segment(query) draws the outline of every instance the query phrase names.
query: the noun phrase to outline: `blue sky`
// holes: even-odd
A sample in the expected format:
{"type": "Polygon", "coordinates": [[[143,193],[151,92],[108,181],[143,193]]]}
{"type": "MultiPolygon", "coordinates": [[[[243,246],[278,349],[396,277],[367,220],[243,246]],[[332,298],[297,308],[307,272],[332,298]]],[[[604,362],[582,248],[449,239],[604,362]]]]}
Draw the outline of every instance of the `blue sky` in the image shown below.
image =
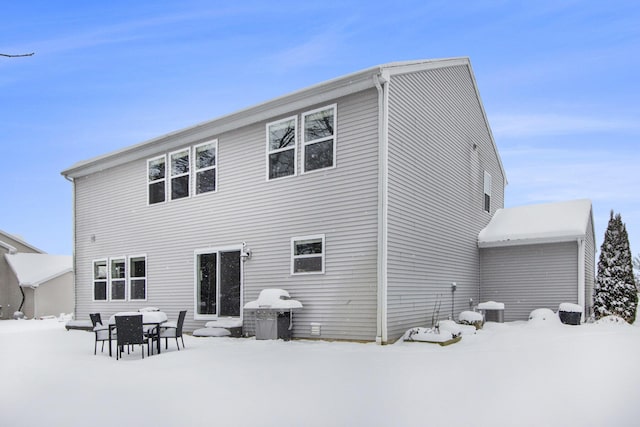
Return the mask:
{"type": "Polygon", "coordinates": [[[359,2],[339,1],[307,2],[149,1],[28,1],[4,3],[0,40],[0,54],[36,53],[30,58],[0,58],[0,228],[54,255],[72,253],[72,186],[59,172],[80,161],[235,111],[326,80],[383,63],[402,60],[470,56],[488,118],[507,173],[506,206],[581,198],[593,200],[597,246],[601,244],[611,208],[620,213],[627,225],[633,254],[640,254],[640,132],[640,3],[635,1],[437,1],[359,2]]]}

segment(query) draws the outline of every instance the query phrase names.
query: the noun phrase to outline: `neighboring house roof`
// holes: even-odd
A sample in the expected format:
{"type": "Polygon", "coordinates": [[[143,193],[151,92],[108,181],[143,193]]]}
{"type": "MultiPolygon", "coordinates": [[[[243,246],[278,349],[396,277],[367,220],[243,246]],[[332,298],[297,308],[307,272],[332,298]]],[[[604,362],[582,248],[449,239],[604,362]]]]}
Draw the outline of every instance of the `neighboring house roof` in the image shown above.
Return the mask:
{"type": "Polygon", "coordinates": [[[490,222],[478,235],[478,247],[491,247],[529,244],[573,241],[586,236],[592,214],[591,200],[586,199],[571,201],[523,206],[501,209],[497,210],[490,222]]]}
{"type": "Polygon", "coordinates": [[[13,254],[5,254],[5,258],[16,276],[20,286],[34,288],[45,282],[51,280],[68,272],[72,271],[72,257],[64,255],[36,254],[31,253],[17,253],[13,254]]]}
{"type": "Polygon", "coordinates": [[[6,236],[6,238],[13,240],[31,249],[36,252],[40,253],[44,253],[46,252],[26,242],[19,237],[3,231],[4,230],[0,230],[0,245],[8,249],[8,250],[15,249],[14,247],[7,243],[2,241],[2,236],[6,236]]]}
{"type": "MultiPolygon", "coordinates": [[[[464,65],[469,68],[480,107],[496,154],[497,149],[479,93],[469,58],[465,57],[407,61],[383,64],[317,84],[242,110],[140,143],[120,150],[80,162],[61,172],[65,177],[76,178],[126,163],[155,155],[161,151],[169,151],[183,145],[188,145],[206,138],[289,113],[293,110],[305,108],[311,105],[332,101],[337,98],[375,87],[379,83],[386,83],[392,76],[416,72],[464,65]]],[[[506,183],[506,173],[498,155],[499,165],[506,183]]]]}
{"type": "Polygon", "coordinates": [[[0,247],[4,248],[9,252],[7,253],[13,254],[17,252],[17,249],[13,246],[7,243],[0,240],[0,247]]]}

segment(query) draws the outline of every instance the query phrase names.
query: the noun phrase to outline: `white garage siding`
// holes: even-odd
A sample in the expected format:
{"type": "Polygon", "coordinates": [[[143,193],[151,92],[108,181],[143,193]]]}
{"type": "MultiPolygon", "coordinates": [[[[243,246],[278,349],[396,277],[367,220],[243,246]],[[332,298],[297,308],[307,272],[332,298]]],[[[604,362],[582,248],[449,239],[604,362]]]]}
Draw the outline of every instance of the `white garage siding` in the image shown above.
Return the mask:
{"type": "Polygon", "coordinates": [[[505,304],[504,321],[526,320],[532,310],[539,308],[548,308],[556,311],[560,303],[567,302],[578,303],[578,273],[577,269],[578,249],[577,242],[556,243],[487,248],[480,249],[481,280],[480,301],[497,301],[505,304]]]}

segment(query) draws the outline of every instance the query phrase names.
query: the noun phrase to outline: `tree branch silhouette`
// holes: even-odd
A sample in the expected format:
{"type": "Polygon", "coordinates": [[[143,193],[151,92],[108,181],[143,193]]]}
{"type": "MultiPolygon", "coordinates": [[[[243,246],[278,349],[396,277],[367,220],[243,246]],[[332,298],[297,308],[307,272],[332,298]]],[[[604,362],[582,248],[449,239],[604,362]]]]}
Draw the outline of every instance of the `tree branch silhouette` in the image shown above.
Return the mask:
{"type": "Polygon", "coordinates": [[[26,54],[17,54],[13,55],[11,54],[6,54],[0,53],[0,56],[13,58],[18,57],[23,57],[32,56],[36,53],[34,52],[26,54]]]}

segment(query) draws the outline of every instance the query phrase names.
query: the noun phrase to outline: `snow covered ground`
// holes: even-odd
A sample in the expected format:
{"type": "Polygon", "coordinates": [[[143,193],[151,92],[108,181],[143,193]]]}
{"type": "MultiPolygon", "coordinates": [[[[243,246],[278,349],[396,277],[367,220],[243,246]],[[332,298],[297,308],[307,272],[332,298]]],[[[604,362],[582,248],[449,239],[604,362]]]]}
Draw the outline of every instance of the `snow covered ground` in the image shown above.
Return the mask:
{"type": "Polygon", "coordinates": [[[403,342],[387,346],[356,343],[309,341],[258,341],[251,339],[185,337],[186,350],[177,352],[174,342],[166,352],[141,360],[139,350],[119,361],[104,353],[93,356],[94,333],[64,330],[64,323],[56,320],[0,321],[0,425],[9,427],[88,426],[518,426],[640,426],[640,327],[616,324],[571,326],[541,322],[489,323],[475,335],[465,336],[459,343],[444,347],[433,344],[403,342]]]}

